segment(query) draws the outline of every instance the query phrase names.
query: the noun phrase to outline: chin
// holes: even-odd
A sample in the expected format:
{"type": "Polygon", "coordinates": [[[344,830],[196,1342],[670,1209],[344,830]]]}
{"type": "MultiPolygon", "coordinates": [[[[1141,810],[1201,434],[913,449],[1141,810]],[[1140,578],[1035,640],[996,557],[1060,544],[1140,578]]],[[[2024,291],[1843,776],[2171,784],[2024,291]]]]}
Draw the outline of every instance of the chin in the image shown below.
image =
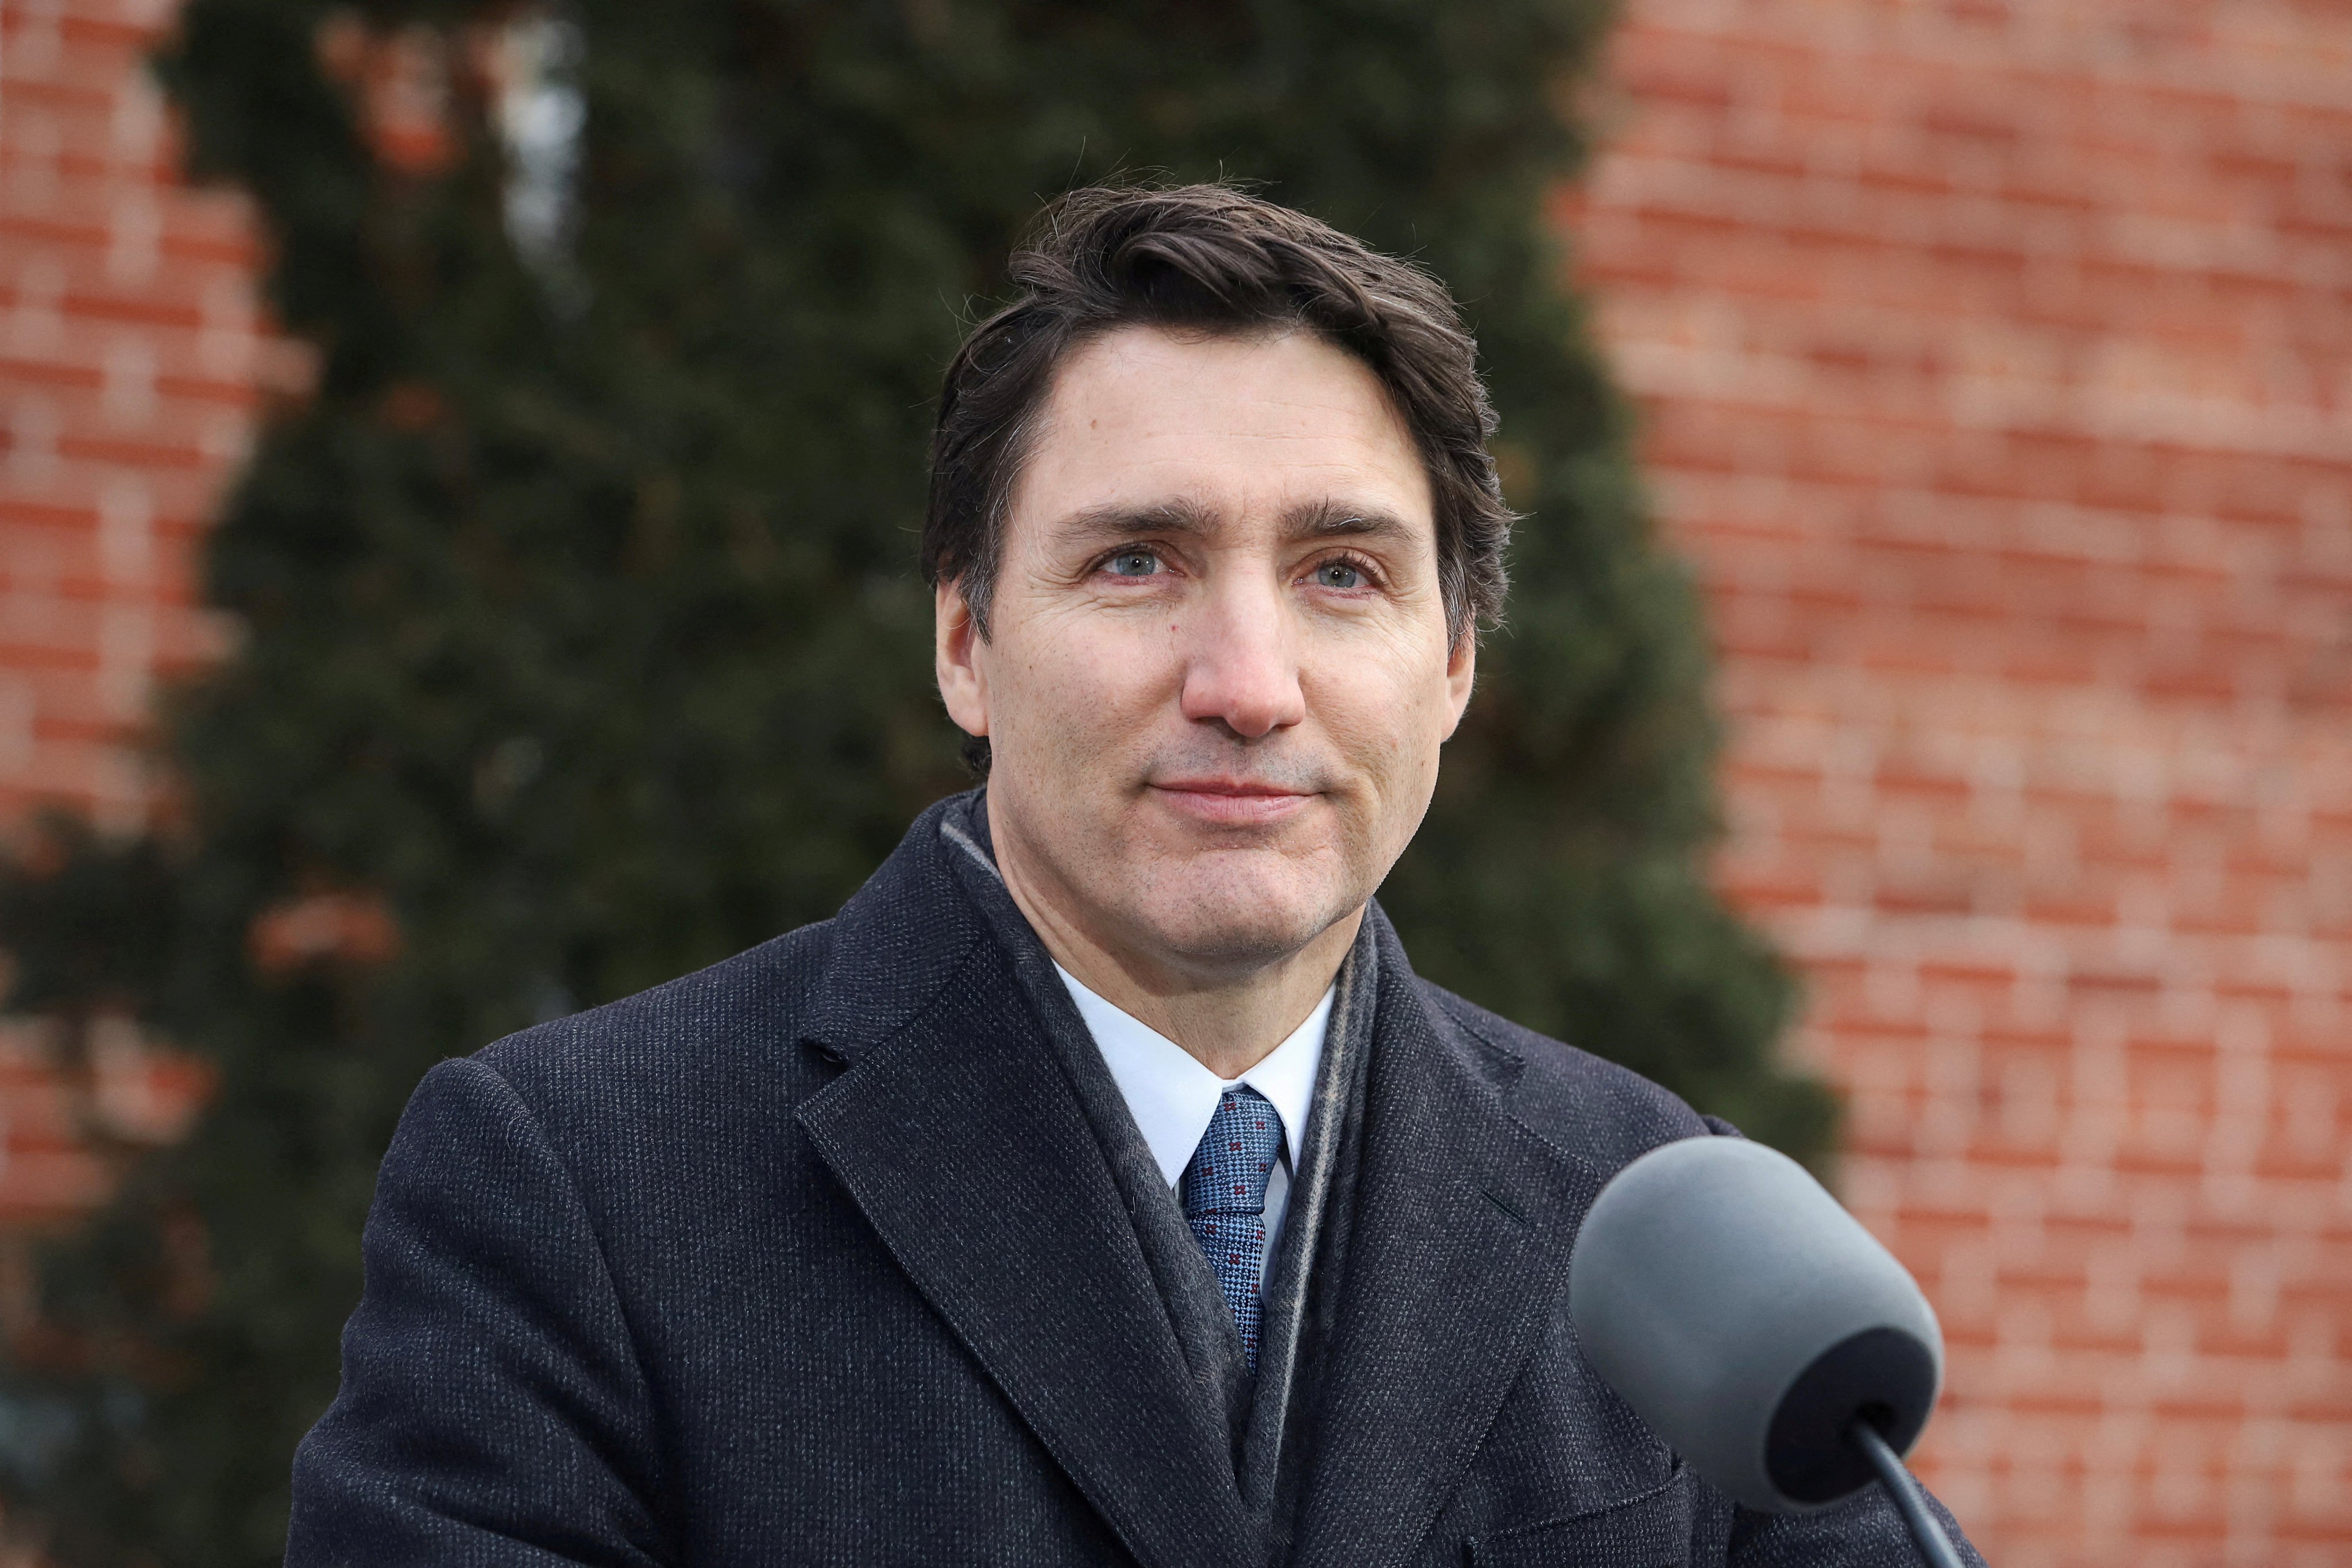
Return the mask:
{"type": "Polygon", "coordinates": [[[1364,899],[1328,886],[1300,887],[1293,878],[1221,875],[1182,879],[1182,886],[1155,889],[1138,911],[1138,923],[1150,930],[1165,951],[1184,955],[1192,964],[1208,971],[1244,972],[1290,957],[1361,905],[1364,899]]]}

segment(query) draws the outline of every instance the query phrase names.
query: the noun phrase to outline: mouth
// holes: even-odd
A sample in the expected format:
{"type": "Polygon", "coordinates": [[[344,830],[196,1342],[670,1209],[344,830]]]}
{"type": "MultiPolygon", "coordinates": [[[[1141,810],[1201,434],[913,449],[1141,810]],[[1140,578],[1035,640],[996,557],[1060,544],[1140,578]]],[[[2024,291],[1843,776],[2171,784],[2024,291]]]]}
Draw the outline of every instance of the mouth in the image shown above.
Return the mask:
{"type": "Polygon", "coordinates": [[[1151,781],[1147,787],[1153,796],[1180,815],[1206,825],[1223,826],[1266,826],[1283,821],[1302,810],[1319,792],[1299,790],[1263,781],[1213,776],[1196,776],[1151,781]]]}

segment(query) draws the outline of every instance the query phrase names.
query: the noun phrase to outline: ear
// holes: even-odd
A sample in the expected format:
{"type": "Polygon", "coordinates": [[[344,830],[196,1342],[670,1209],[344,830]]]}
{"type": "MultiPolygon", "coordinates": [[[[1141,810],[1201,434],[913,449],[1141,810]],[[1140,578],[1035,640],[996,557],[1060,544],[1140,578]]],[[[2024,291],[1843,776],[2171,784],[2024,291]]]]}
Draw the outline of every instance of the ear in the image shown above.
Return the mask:
{"type": "Polygon", "coordinates": [[[935,675],[949,717],[970,735],[985,738],[989,733],[987,684],[979,656],[985,641],[957,582],[943,582],[935,589],[935,675]]]}
{"type": "Polygon", "coordinates": [[[1449,653],[1447,663],[1447,681],[1450,715],[1444,737],[1449,740],[1461,721],[1475,686],[1475,671],[1477,639],[1475,627],[1466,624],[1449,653]]]}

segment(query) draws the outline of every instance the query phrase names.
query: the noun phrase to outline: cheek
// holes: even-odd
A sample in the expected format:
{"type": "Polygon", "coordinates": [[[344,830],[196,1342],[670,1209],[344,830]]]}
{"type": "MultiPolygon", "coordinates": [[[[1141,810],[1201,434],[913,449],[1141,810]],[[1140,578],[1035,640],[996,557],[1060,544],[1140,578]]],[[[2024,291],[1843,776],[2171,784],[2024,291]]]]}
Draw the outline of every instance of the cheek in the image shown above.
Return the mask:
{"type": "Polygon", "coordinates": [[[1339,747],[1373,778],[1378,791],[1400,805],[1426,794],[1436,773],[1438,750],[1451,720],[1450,693],[1443,660],[1415,645],[1374,650],[1360,648],[1328,661],[1318,682],[1324,727],[1339,747]]]}
{"type": "Polygon", "coordinates": [[[1081,762],[1123,733],[1131,733],[1165,683],[1160,666],[1167,662],[1165,632],[1155,639],[1139,624],[1108,624],[1100,616],[1049,615],[1027,625],[1001,649],[992,698],[1003,726],[1038,751],[1081,762]]]}

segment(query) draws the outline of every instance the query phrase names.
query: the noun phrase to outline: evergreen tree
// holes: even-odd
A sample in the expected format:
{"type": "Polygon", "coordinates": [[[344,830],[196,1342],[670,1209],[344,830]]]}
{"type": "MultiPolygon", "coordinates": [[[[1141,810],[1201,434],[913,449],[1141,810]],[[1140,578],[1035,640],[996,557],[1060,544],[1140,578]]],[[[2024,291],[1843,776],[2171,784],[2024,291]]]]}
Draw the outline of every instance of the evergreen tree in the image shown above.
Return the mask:
{"type": "Polygon", "coordinates": [[[82,1017],[125,1008],[212,1066],[218,1088],[192,1137],[131,1166],[119,1201],[44,1261],[41,1328],[12,1347],[0,1437],[12,1505],[68,1563],[263,1564],[281,1552],[290,1449],[335,1390],[338,1328],[359,1293],[357,1232],[393,1122],[425,1068],[542,1016],[625,994],[833,911],[928,802],[963,782],[929,675],[929,599],[912,566],[935,379],[1042,197],[1123,170],[1238,178],[1438,270],[1465,302],[1486,354],[1517,536],[1511,618],[1482,652],[1482,684],[1419,842],[1381,894],[1425,973],[1536,1026],[1627,1061],[1785,1147],[1821,1156],[1832,1121],[1825,1091],[1770,1060],[1789,994],[1781,970],[1706,891],[1701,862],[1712,828],[1703,648],[1691,589],[1644,524],[1626,433],[1538,215],[1581,151],[1562,104],[1607,20],[1596,0],[572,0],[563,16],[587,111],[566,219],[520,213],[491,92],[466,66],[510,5],[370,0],[365,22],[446,42],[454,156],[423,174],[380,161],[316,46],[327,0],[193,0],[162,68],[187,117],[196,172],[250,190],[274,244],[268,288],[280,321],[320,349],[317,389],[274,416],[210,543],[208,595],[246,629],[236,653],[171,702],[161,730],[181,803],[170,831],[128,847],[68,830],[0,898],[0,942],[19,956],[18,1005],[82,1017]],[[272,944],[287,909],[360,910],[387,910],[398,943],[272,944]]]}

